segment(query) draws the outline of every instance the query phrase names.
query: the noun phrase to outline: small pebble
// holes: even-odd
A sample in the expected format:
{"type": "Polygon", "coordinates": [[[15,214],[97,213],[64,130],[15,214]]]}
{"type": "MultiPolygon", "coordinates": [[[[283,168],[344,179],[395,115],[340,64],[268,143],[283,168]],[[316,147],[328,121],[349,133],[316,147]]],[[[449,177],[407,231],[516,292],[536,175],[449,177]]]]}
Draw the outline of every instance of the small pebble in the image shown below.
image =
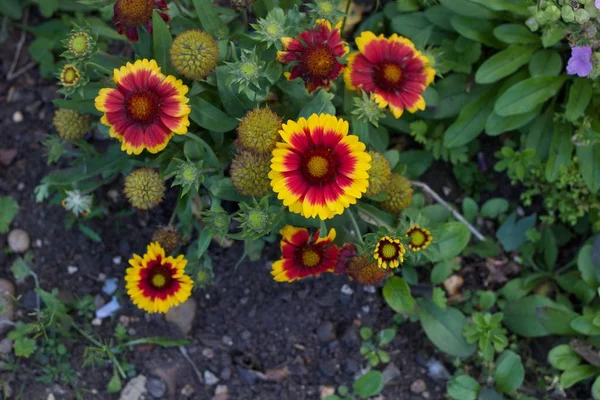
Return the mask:
{"type": "Polygon", "coordinates": [[[14,229],[9,233],[8,238],[8,243],[11,250],[17,253],[25,253],[29,249],[30,245],[30,239],[28,233],[22,229],[14,229]]]}
{"type": "Polygon", "coordinates": [[[327,321],[322,323],[320,323],[322,324],[318,327],[316,332],[319,340],[324,343],[329,342],[335,339],[335,336],[336,338],[334,326],[331,322],[327,321]]]}
{"type": "Polygon", "coordinates": [[[218,383],[219,379],[215,374],[208,370],[207,369],[204,373],[204,380],[206,384],[206,385],[211,386],[216,385],[214,384],[218,383]]]}
{"type": "Polygon", "coordinates": [[[213,350],[209,348],[206,348],[202,350],[202,354],[205,358],[209,359],[213,359],[214,357],[214,352],[213,350]]]}
{"type": "Polygon", "coordinates": [[[367,305],[361,307],[361,311],[365,314],[368,314],[370,311],[370,307],[367,305]]]}
{"type": "Polygon", "coordinates": [[[146,388],[148,392],[152,397],[157,398],[163,398],[166,392],[166,384],[159,379],[151,378],[147,380],[146,384],[146,388]]]}
{"type": "Polygon", "coordinates": [[[363,291],[373,294],[376,293],[376,289],[375,286],[369,285],[365,286],[363,286],[363,291]]]}
{"type": "Polygon", "coordinates": [[[105,281],[102,290],[105,294],[110,295],[114,294],[114,293],[117,289],[118,284],[116,283],[118,282],[117,278],[111,278],[109,279],[105,279],[105,281]]]}
{"type": "Polygon", "coordinates": [[[68,265],[67,270],[70,275],[76,274],[74,273],[78,272],[78,267],[74,266],[69,266],[68,265]]]}
{"type": "Polygon", "coordinates": [[[349,296],[353,294],[354,292],[352,288],[349,286],[350,285],[344,284],[341,289],[341,293],[342,293],[349,296]]]}
{"type": "Polygon", "coordinates": [[[418,379],[411,384],[410,389],[413,393],[419,394],[424,392],[427,388],[426,384],[423,379],[418,379]]]}
{"type": "Polygon", "coordinates": [[[102,324],[102,320],[99,318],[94,318],[91,323],[94,326],[101,326],[102,324]]]}
{"type": "Polygon", "coordinates": [[[122,261],[122,257],[120,256],[115,256],[114,258],[113,256],[112,262],[116,265],[120,265],[122,261]]]}
{"type": "Polygon", "coordinates": [[[186,397],[190,397],[194,394],[195,390],[193,386],[189,384],[187,384],[182,388],[181,392],[182,396],[186,397]]]}
{"type": "Polygon", "coordinates": [[[22,182],[20,182],[17,186],[18,191],[23,191],[25,189],[26,185],[22,182]]]}
{"type": "Polygon", "coordinates": [[[225,345],[230,346],[234,345],[233,344],[233,341],[231,337],[226,335],[224,337],[223,335],[222,341],[225,345]]]}
{"type": "Polygon", "coordinates": [[[227,394],[228,392],[228,387],[225,385],[218,385],[215,390],[215,395],[227,394]]]}
{"type": "Polygon", "coordinates": [[[12,116],[12,121],[15,123],[21,123],[24,119],[23,113],[20,111],[15,111],[12,116]]]}
{"type": "Polygon", "coordinates": [[[100,319],[111,317],[114,313],[120,309],[120,306],[116,297],[114,296],[113,296],[110,302],[104,305],[104,306],[97,310],[95,316],[100,319]]]}
{"type": "Polygon", "coordinates": [[[41,239],[36,239],[35,244],[35,245],[37,248],[41,248],[43,245],[43,243],[41,239]]]}

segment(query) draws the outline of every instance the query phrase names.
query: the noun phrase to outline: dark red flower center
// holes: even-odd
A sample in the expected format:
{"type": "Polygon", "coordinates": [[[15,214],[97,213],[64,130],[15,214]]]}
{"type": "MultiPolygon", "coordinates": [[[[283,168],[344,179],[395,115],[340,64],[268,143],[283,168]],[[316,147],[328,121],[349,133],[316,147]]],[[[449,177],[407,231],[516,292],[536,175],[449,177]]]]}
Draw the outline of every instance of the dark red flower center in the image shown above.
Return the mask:
{"type": "Polygon", "coordinates": [[[151,19],[153,10],[154,9],[153,0],[116,0],[115,9],[124,25],[135,26],[143,25],[151,19]]]}
{"type": "Polygon", "coordinates": [[[173,276],[175,270],[170,263],[162,263],[160,258],[149,261],[146,268],[143,269],[140,274],[140,281],[139,286],[145,296],[152,298],[159,298],[164,299],[177,291],[179,287],[179,283],[173,276]]]}
{"type": "Polygon", "coordinates": [[[129,117],[136,122],[143,125],[148,125],[155,121],[159,111],[160,100],[155,93],[148,91],[138,91],[126,98],[126,110],[129,117]]]}
{"type": "Polygon", "coordinates": [[[328,148],[311,148],[302,156],[302,160],[300,168],[301,173],[305,180],[314,185],[323,185],[328,183],[335,179],[338,167],[338,162],[332,150],[328,148]]]}
{"type": "Polygon", "coordinates": [[[296,252],[297,263],[307,268],[313,268],[319,265],[323,259],[323,255],[322,248],[314,245],[305,245],[305,246],[298,248],[296,252]]]}
{"type": "Polygon", "coordinates": [[[322,78],[326,78],[330,76],[334,69],[337,59],[325,45],[318,45],[320,46],[309,47],[306,51],[303,61],[303,63],[306,69],[311,76],[322,78]]]}
{"type": "Polygon", "coordinates": [[[403,80],[403,71],[401,66],[393,63],[384,63],[375,66],[373,71],[374,75],[374,79],[377,85],[382,89],[388,91],[392,91],[397,90],[400,86],[403,80]]]}

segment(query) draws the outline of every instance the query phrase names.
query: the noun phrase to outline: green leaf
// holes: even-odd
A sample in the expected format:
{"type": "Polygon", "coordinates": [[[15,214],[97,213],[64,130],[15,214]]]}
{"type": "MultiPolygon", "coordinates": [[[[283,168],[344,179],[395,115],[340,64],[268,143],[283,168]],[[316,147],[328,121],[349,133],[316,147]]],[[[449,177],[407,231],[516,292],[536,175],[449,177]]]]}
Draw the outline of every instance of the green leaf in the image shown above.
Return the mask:
{"type": "Polygon", "coordinates": [[[540,307],[537,311],[537,317],[540,322],[550,333],[558,335],[576,335],[577,333],[570,325],[573,319],[577,317],[577,314],[569,310],[558,307],[556,304],[555,307],[540,307]]]}
{"type": "Polygon", "coordinates": [[[568,344],[563,344],[557,346],[550,350],[548,354],[548,362],[555,368],[559,370],[566,370],[574,367],[580,364],[582,358],[574,351],[571,348],[568,344]]]}
{"type": "Polygon", "coordinates": [[[480,42],[488,46],[496,48],[503,48],[504,44],[497,39],[493,34],[493,31],[495,26],[492,22],[472,17],[467,17],[455,15],[450,19],[452,27],[461,35],[469,39],[480,42]]]}
{"type": "Polygon", "coordinates": [[[117,393],[121,391],[122,387],[122,382],[119,374],[116,368],[114,368],[113,374],[107,385],[106,390],[107,393],[117,393]]]}
{"type": "Polygon", "coordinates": [[[562,70],[562,59],[559,53],[555,50],[546,49],[544,50],[539,50],[534,54],[529,63],[529,71],[532,77],[543,76],[556,76],[560,74],[562,70]]]}
{"type": "Polygon", "coordinates": [[[383,289],[383,296],[389,306],[395,311],[399,313],[413,313],[415,305],[415,300],[411,294],[410,288],[405,279],[395,276],[391,276],[386,282],[383,289]]]}
{"type": "Polygon", "coordinates": [[[382,330],[378,333],[378,339],[380,348],[381,347],[385,346],[391,342],[394,338],[396,334],[396,329],[394,328],[387,328],[382,330]]]}
{"type": "Polygon", "coordinates": [[[485,92],[478,98],[463,108],[458,117],[447,129],[444,134],[444,146],[450,148],[463,146],[474,139],[484,130],[488,117],[493,111],[493,106],[497,91],[497,87],[492,87],[485,92]]]}
{"type": "Polygon", "coordinates": [[[592,395],[594,400],[600,400],[600,376],[596,378],[592,386],[591,391],[592,395]]]}
{"type": "Polygon", "coordinates": [[[422,326],[427,336],[437,348],[446,353],[458,357],[467,357],[475,351],[476,345],[467,343],[462,333],[465,325],[467,321],[465,317],[458,309],[451,307],[445,309],[441,309],[432,302],[424,299],[419,299],[418,302],[419,307],[418,312],[422,326]]]}
{"type": "Polygon", "coordinates": [[[468,17],[488,19],[496,19],[499,15],[495,12],[483,6],[476,4],[471,1],[467,0],[439,0],[440,4],[455,13],[463,16],[468,17]]]}
{"type": "Polygon", "coordinates": [[[481,211],[482,216],[489,218],[496,218],[502,214],[508,211],[509,203],[506,199],[502,198],[494,198],[489,200],[482,206],[481,211]]]}
{"type": "Polygon", "coordinates": [[[494,112],[490,115],[486,123],[485,130],[486,134],[490,136],[496,136],[506,132],[516,130],[532,122],[539,115],[543,105],[541,104],[530,112],[508,116],[501,116],[494,112]]]}
{"type": "Polygon", "coordinates": [[[475,82],[482,84],[487,84],[496,82],[505,77],[510,75],[516,71],[522,66],[528,63],[536,49],[536,46],[520,45],[511,45],[511,46],[495,54],[484,62],[478,69],[475,76],[475,82]]]}
{"type": "Polygon", "coordinates": [[[565,75],[557,77],[533,77],[520,82],[509,89],[496,101],[494,108],[495,112],[502,116],[506,116],[525,113],[534,110],[536,106],[555,96],[566,79],[565,75]]]}
{"type": "Polygon", "coordinates": [[[594,195],[600,187],[600,143],[586,146],[577,146],[576,153],[579,160],[579,166],[582,177],[587,186],[594,195]]]}
{"type": "Polygon", "coordinates": [[[154,58],[159,66],[165,74],[169,75],[172,74],[172,70],[170,62],[169,53],[172,43],[172,35],[165,21],[160,17],[159,13],[155,10],[152,15],[153,37],[153,50],[154,58]]]}
{"type": "Polygon", "coordinates": [[[546,25],[546,26],[542,34],[542,43],[545,48],[548,48],[553,46],[559,42],[563,39],[565,30],[561,24],[554,24],[550,25],[546,25]]]}
{"type": "Polygon", "coordinates": [[[227,113],[231,116],[237,118],[241,118],[247,111],[256,105],[247,100],[245,96],[239,94],[231,85],[227,83],[228,75],[228,66],[220,66],[216,68],[217,87],[218,85],[219,96],[227,113]]]}
{"type": "Polygon", "coordinates": [[[578,317],[573,319],[570,324],[573,329],[577,332],[584,335],[589,336],[596,336],[600,335],[600,328],[593,324],[592,321],[583,316],[578,317]]]}
{"type": "Polygon", "coordinates": [[[364,221],[372,225],[377,226],[390,226],[394,225],[395,221],[395,217],[392,215],[379,209],[379,208],[369,204],[363,202],[359,202],[356,206],[358,213],[359,217],[364,221]]]}
{"type": "Polygon", "coordinates": [[[494,378],[497,388],[503,392],[508,393],[513,392],[521,386],[524,380],[525,374],[524,368],[520,356],[510,350],[505,350],[498,358],[496,362],[496,369],[494,373],[494,378]]]}
{"type": "Polygon", "coordinates": [[[545,226],[542,231],[541,243],[543,247],[544,259],[547,268],[550,272],[554,269],[558,255],[558,249],[555,236],[551,229],[545,226]]]}
{"type": "Polygon", "coordinates": [[[5,0],[0,10],[0,15],[4,15],[14,20],[18,20],[22,18],[22,11],[21,7],[20,0],[5,0]]]}
{"type": "Polygon", "coordinates": [[[192,0],[200,23],[203,29],[217,38],[222,38],[226,37],[228,31],[227,27],[217,14],[216,9],[211,0],[192,0]]]}
{"type": "Polygon", "coordinates": [[[27,337],[22,337],[14,341],[13,349],[14,353],[17,357],[22,357],[29,358],[35,351],[37,347],[35,340],[27,337]]]}
{"type": "Polygon", "coordinates": [[[432,262],[437,262],[458,256],[468,244],[471,237],[471,233],[466,226],[459,222],[450,222],[443,225],[438,231],[434,232],[434,236],[433,243],[425,250],[424,250],[432,262]]]}
{"type": "Polygon", "coordinates": [[[5,196],[7,197],[0,197],[0,233],[7,233],[12,222],[14,218],[17,214],[19,210],[19,206],[17,202],[11,197],[5,196]]]}
{"type": "Polygon", "coordinates": [[[465,197],[462,203],[462,205],[463,217],[469,222],[473,222],[477,216],[479,212],[479,207],[477,203],[470,197],[465,197]]]}
{"type": "Polygon", "coordinates": [[[509,44],[539,44],[540,40],[538,36],[532,33],[525,25],[521,24],[514,24],[508,23],[501,25],[497,26],[493,31],[494,36],[503,42],[509,44]]]}
{"type": "Polygon", "coordinates": [[[228,132],[234,130],[238,124],[236,120],[230,117],[221,110],[205,100],[197,96],[190,99],[190,103],[191,109],[190,118],[200,126],[208,130],[219,132],[228,132]]]}
{"type": "Polygon", "coordinates": [[[479,303],[482,310],[490,310],[494,305],[496,301],[496,296],[494,292],[489,290],[487,291],[482,292],[479,303]]]}
{"type": "Polygon", "coordinates": [[[480,387],[479,383],[473,378],[467,375],[459,375],[448,382],[447,387],[447,393],[450,398],[454,400],[476,400],[480,387]]]}
{"type": "Polygon", "coordinates": [[[451,259],[445,260],[435,264],[431,272],[430,280],[432,284],[439,284],[443,282],[452,274],[453,270],[459,270],[461,266],[456,257],[451,259]]]}
{"type": "Polygon", "coordinates": [[[557,308],[555,303],[546,297],[536,295],[533,295],[507,302],[504,308],[504,318],[503,323],[512,331],[520,336],[529,337],[535,337],[546,336],[551,333],[547,328],[542,325],[538,318],[538,309],[545,307],[557,308]]]}
{"type": "Polygon", "coordinates": [[[44,17],[49,18],[57,11],[59,7],[59,3],[58,0],[40,0],[39,2],[39,6],[40,12],[44,17]]]}
{"type": "Polygon", "coordinates": [[[586,78],[575,78],[575,80],[569,91],[569,93],[565,113],[565,117],[570,121],[574,121],[583,115],[592,97],[592,81],[586,78]]]}
{"type": "Polygon", "coordinates": [[[450,32],[454,32],[448,16],[452,11],[443,6],[437,5],[433,5],[435,6],[430,6],[424,10],[424,14],[425,18],[437,27],[450,32]]]}
{"type": "Polygon", "coordinates": [[[566,389],[570,388],[570,387],[579,382],[593,377],[600,372],[599,368],[589,365],[578,365],[564,371],[560,378],[560,384],[566,389]]]}
{"type": "Polygon", "coordinates": [[[77,226],[80,232],[81,232],[87,237],[93,241],[100,243],[102,240],[101,236],[91,228],[86,225],[82,223],[78,223],[77,226]]]}
{"type": "Polygon", "coordinates": [[[514,212],[508,216],[496,233],[496,236],[506,251],[514,251],[523,245],[526,241],[526,231],[535,225],[537,217],[535,214],[525,217],[517,221],[517,216],[516,212],[514,212]]]}
{"type": "MultiPolygon", "coordinates": [[[[13,263],[11,267],[11,271],[16,280],[21,282],[25,280],[29,276],[31,275],[32,271],[27,262],[23,257],[18,257],[13,263]]],[[[28,258],[27,256],[26,254],[26,258],[28,258]]]]}
{"type": "Polygon", "coordinates": [[[587,244],[580,249],[577,259],[577,264],[578,268],[581,273],[582,279],[590,286],[594,288],[600,286],[600,281],[599,283],[598,277],[600,274],[600,263],[593,255],[593,248],[591,244],[587,244]]]}
{"type": "Polygon", "coordinates": [[[447,308],[447,299],[445,291],[441,288],[439,287],[435,287],[433,288],[432,297],[432,301],[439,307],[443,309],[447,308]]]}
{"type": "Polygon", "coordinates": [[[323,113],[328,114],[335,115],[336,111],[335,107],[331,101],[333,99],[334,95],[324,90],[319,90],[309,103],[304,106],[301,111],[298,117],[303,117],[308,119],[311,115],[316,114],[318,115],[323,113]]]}
{"type": "Polygon", "coordinates": [[[479,393],[477,399],[478,400],[504,400],[503,396],[498,393],[494,390],[490,388],[482,388],[479,393]]]}
{"type": "Polygon", "coordinates": [[[360,398],[365,399],[380,394],[383,389],[384,385],[384,379],[382,374],[378,371],[370,371],[359,378],[354,382],[353,387],[354,391],[360,398]]]}
{"type": "Polygon", "coordinates": [[[586,304],[590,302],[595,298],[597,293],[595,289],[586,284],[576,273],[570,273],[559,276],[556,280],[560,287],[564,290],[575,295],[586,304]]]}

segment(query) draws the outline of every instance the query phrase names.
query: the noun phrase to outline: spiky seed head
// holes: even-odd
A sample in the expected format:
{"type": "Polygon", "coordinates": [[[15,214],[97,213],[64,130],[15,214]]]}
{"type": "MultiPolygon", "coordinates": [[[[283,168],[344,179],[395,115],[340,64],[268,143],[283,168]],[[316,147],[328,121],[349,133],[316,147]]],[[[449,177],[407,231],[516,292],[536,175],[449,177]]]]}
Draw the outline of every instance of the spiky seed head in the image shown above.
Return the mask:
{"type": "Polygon", "coordinates": [[[380,204],[383,209],[392,213],[399,213],[410,206],[412,200],[413,190],[410,181],[405,177],[399,174],[393,173],[389,182],[384,191],[388,197],[383,201],[380,204]]]}
{"type": "Polygon", "coordinates": [[[381,193],[389,183],[392,175],[390,163],[383,154],[375,151],[370,151],[368,152],[372,159],[371,164],[371,168],[369,171],[369,185],[365,194],[368,197],[377,195],[381,193]]]}
{"type": "Polygon", "coordinates": [[[153,234],[152,238],[152,242],[158,242],[165,251],[166,254],[170,254],[176,249],[180,242],[181,237],[178,231],[175,227],[170,225],[171,226],[162,226],[157,229],[153,234]]]}
{"type": "Polygon", "coordinates": [[[270,169],[270,162],[271,158],[269,154],[261,154],[248,150],[241,150],[234,159],[231,165],[231,177],[233,185],[237,191],[244,195],[251,196],[264,196],[270,191],[270,181],[268,177],[270,169]]]}
{"type": "Polygon", "coordinates": [[[386,278],[389,274],[388,270],[378,267],[377,262],[374,261],[372,255],[362,255],[351,258],[346,274],[352,279],[361,284],[366,285],[374,285],[379,283],[386,278]]]}
{"type": "Polygon", "coordinates": [[[213,37],[207,32],[197,29],[194,29],[185,31],[177,36],[173,42],[170,51],[170,56],[171,62],[175,69],[182,75],[190,79],[194,79],[199,80],[204,79],[213,72],[217,65],[219,56],[219,52],[217,43],[213,37]]]}
{"type": "Polygon", "coordinates": [[[164,181],[157,171],[150,168],[140,168],[131,172],[125,179],[124,193],[132,206],[144,210],[148,210],[153,208],[160,204],[163,198],[165,191],[165,186],[164,181]]]}
{"type": "Polygon", "coordinates": [[[92,124],[92,117],[89,115],[82,114],[75,110],[67,109],[56,109],[53,120],[53,124],[60,137],[65,140],[77,140],[81,139],[90,131],[92,124]]]}
{"type": "Polygon", "coordinates": [[[242,119],[237,129],[239,142],[243,148],[253,150],[259,153],[268,154],[274,149],[280,136],[278,132],[281,127],[281,118],[269,108],[259,108],[249,111],[242,119]]]}

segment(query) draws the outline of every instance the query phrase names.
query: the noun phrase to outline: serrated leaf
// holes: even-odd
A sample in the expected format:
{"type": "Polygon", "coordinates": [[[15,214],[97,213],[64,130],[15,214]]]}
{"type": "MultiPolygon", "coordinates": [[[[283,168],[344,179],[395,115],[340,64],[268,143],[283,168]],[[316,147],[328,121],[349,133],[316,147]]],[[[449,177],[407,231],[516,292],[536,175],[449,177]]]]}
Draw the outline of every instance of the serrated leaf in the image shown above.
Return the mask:
{"type": "Polygon", "coordinates": [[[34,353],[37,347],[35,340],[27,337],[22,337],[15,341],[13,346],[13,350],[16,356],[28,358],[34,353]]]}
{"type": "Polygon", "coordinates": [[[0,197],[0,233],[7,233],[12,222],[14,218],[17,214],[19,210],[19,206],[17,202],[11,197],[0,197]]]}

